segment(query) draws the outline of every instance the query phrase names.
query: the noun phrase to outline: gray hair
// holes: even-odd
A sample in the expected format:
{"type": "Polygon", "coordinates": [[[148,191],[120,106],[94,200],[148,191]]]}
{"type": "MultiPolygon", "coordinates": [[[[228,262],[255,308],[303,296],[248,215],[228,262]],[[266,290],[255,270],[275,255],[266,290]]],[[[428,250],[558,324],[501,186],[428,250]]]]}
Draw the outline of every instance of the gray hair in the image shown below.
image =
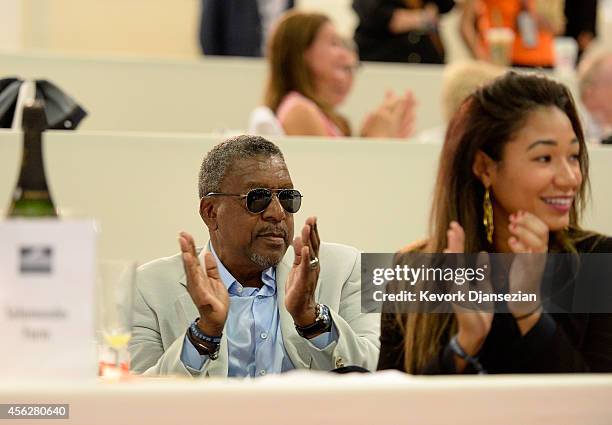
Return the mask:
{"type": "Polygon", "coordinates": [[[578,92],[583,99],[587,90],[600,83],[602,79],[603,69],[607,70],[612,62],[612,51],[606,51],[600,51],[590,55],[583,59],[579,65],[577,74],[578,92]]]}
{"type": "Polygon", "coordinates": [[[204,158],[201,165],[199,175],[198,186],[200,199],[204,197],[207,193],[220,191],[221,184],[226,175],[233,164],[237,159],[250,158],[258,156],[263,156],[267,157],[278,156],[284,160],[283,154],[276,145],[261,136],[249,135],[240,135],[229,138],[217,145],[210,150],[204,158]]]}
{"type": "Polygon", "coordinates": [[[505,73],[505,68],[484,61],[476,60],[467,60],[446,65],[443,72],[442,86],[441,95],[443,111],[445,120],[449,122],[467,97],[480,87],[505,73]]]}

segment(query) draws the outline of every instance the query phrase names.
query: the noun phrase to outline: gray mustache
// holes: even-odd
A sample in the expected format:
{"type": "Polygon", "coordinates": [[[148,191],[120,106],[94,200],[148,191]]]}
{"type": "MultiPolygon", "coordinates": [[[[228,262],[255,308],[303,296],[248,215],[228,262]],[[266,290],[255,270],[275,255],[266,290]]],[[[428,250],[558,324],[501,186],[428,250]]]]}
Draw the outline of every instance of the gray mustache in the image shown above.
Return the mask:
{"type": "Polygon", "coordinates": [[[285,241],[288,242],[288,233],[286,229],[281,227],[266,227],[261,229],[261,230],[257,232],[257,236],[263,236],[261,235],[272,234],[282,236],[285,241]]]}

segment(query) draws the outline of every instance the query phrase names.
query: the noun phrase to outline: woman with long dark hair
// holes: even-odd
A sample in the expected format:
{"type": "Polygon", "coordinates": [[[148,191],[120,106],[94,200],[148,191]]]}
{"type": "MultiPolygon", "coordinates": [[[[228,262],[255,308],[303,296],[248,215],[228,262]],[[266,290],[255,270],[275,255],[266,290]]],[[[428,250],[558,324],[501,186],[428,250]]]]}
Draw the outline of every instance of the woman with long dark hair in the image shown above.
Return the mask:
{"type": "MultiPolygon", "coordinates": [[[[419,246],[414,245],[404,251],[467,253],[571,253],[612,252],[612,239],[581,229],[580,220],[589,186],[587,147],[574,102],[567,87],[545,77],[511,72],[470,95],[450,123],[440,157],[431,213],[429,238],[419,246]]],[[[490,373],[567,372],[612,372],[612,314],[559,314],[546,311],[541,304],[528,311],[523,311],[508,303],[506,312],[470,311],[454,308],[453,313],[439,314],[433,313],[383,314],[379,369],[395,368],[412,373],[458,373],[485,370],[490,373]]]]}

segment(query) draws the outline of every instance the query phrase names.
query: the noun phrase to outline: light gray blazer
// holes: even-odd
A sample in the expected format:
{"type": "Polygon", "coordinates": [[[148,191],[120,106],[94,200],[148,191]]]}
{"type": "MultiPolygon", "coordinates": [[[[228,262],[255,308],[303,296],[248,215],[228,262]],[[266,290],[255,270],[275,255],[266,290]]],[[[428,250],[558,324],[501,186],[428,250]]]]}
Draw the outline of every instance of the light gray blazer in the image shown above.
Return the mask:
{"type": "MultiPolygon", "coordinates": [[[[291,247],[276,268],[278,305],[280,312],[280,325],[285,350],[296,368],[327,370],[350,365],[357,365],[372,370],[376,368],[379,352],[380,314],[362,313],[360,295],[360,252],[354,248],[339,244],[321,243],[319,255],[321,270],[315,294],[315,301],[329,306],[338,334],[338,340],[322,350],[297,334],[293,321],[284,304],[285,283],[293,262],[294,255],[291,247]]],[[[228,352],[226,332],[222,338],[219,359],[212,361],[208,359],[198,371],[188,367],[181,362],[180,357],[187,328],[199,314],[186,289],[186,281],[181,255],[158,259],[142,266],[138,269],[132,335],[129,347],[132,371],[149,375],[176,375],[200,377],[226,377],[228,372],[228,352]]]]}

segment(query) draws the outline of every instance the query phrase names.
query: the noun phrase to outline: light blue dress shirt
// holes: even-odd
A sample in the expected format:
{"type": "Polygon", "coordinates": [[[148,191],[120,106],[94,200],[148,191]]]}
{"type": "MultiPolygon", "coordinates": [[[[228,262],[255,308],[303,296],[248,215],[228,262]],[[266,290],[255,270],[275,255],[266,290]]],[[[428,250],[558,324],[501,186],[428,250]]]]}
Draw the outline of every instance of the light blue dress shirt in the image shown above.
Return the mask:
{"type": "MultiPolygon", "coordinates": [[[[218,258],[211,244],[209,248],[217,262],[220,277],[230,296],[230,305],[225,327],[229,353],[228,376],[233,377],[261,376],[271,373],[281,373],[295,368],[284,348],[280,325],[275,268],[271,267],[263,271],[261,277],[263,284],[262,288],[244,287],[235,279],[218,258]]],[[[183,364],[198,371],[209,360],[208,356],[200,355],[186,336],[180,358],[183,364]]],[[[309,340],[317,349],[323,349],[338,339],[337,329],[332,324],[332,330],[309,340]]]]}

